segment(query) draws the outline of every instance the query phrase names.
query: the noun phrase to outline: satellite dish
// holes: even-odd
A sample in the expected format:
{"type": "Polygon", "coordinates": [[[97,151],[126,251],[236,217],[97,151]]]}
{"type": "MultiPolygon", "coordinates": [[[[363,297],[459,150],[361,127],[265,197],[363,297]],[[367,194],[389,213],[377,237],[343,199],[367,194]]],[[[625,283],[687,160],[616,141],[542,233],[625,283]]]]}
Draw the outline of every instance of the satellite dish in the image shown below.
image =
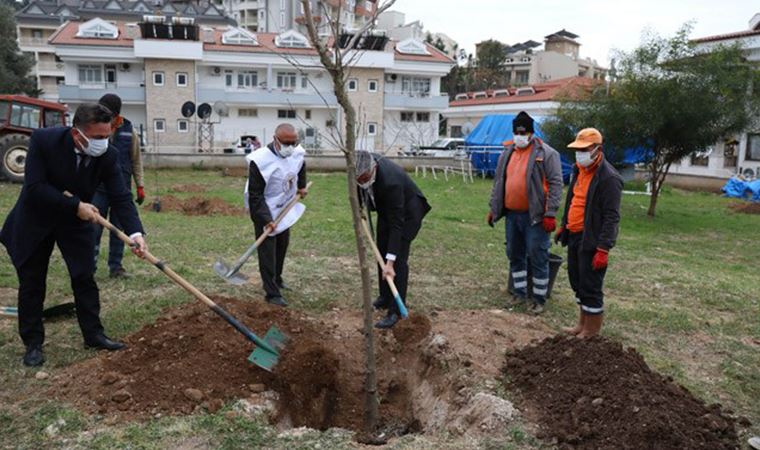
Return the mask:
{"type": "Polygon", "coordinates": [[[182,105],[181,110],[182,117],[189,118],[195,113],[196,109],[195,103],[191,101],[187,101],[182,105]]]}
{"type": "Polygon", "coordinates": [[[213,108],[214,112],[215,112],[221,117],[228,117],[229,115],[229,107],[222,101],[218,101],[214,103],[213,108]]]}
{"type": "Polygon", "coordinates": [[[203,120],[207,119],[211,116],[212,112],[212,107],[207,103],[202,103],[202,104],[198,106],[197,113],[198,117],[203,120]]]}

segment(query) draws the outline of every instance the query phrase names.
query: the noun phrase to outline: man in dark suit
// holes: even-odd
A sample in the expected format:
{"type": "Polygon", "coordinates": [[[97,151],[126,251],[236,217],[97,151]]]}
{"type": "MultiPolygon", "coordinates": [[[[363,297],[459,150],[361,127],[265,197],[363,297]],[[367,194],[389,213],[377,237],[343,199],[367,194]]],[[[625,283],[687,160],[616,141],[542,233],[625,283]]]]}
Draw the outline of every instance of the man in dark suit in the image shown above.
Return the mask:
{"type": "Polygon", "coordinates": [[[387,316],[374,325],[378,328],[391,328],[399,321],[399,311],[388,284],[384,281],[386,277],[392,277],[401,297],[406,304],[407,287],[409,271],[408,262],[411,244],[421,228],[422,220],[431,208],[422,192],[402,168],[384,157],[365,151],[356,151],[356,179],[362,201],[371,210],[377,211],[377,243],[380,253],[384,255],[386,263],[380,271],[380,296],[372,305],[378,309],[387,309],[387,316]]]}
{"type": "Polygon", "coordinates": [[[42,313],[46,289],[46,278],[49,261],[55,243],[59,247],[70,275],[78,319],[86,347],[100,349],[117,350],[123,348],[125,344],[109,339],[105,334],[99,316],[99,292],[93,276],[94,263],[93,254],[94,238],[92,223],[98,218],[98,210],[91,202],[97,186],[102,182],[106,185],[111,206],[135,244],[133,252],[140,256],[148,249],[142,235],[143,229],[118,165],[116,150],[108,145],[111,128],[112,112],[106,107],[95,104],[83,104],[76,110],[72,127],[59,127],[36,130],[32,135],[26,162],[24,184],[16,204],[7,217],[0,234],[0,240],[7,249],[19,279],[18,304],[19,332],[26,349],[23,361],[26,366],[38,366],[44,363],[42,348],[44,340],[42,313]]]}

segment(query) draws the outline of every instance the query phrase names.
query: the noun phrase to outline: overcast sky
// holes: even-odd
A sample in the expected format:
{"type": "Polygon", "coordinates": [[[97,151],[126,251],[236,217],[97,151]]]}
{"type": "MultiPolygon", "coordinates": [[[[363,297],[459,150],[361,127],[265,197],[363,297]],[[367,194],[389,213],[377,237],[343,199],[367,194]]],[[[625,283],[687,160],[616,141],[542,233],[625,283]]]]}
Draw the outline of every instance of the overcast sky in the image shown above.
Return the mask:
{"type": "Polygon", "coordinates": [[[662,35],[670,36],[684,23],[691,20],[695,21],[692,38],[745,30],[754,13],[760,13],[760,3],[756,0],[630,0],[623,2],[604,0],[527,0],[519,1],[497,0],[398,0],[392,9],[406,13],[407,22],[421,19],[427,31],[446,33],[469,52],[474,52],[474,43],[491,38],[510,44],[531,39],[543,43],[543,37],[563,28],[579,35],[581,57],[592,57],[605,66],[609,62],[611,49],[629,50],[639,45],[642,29],[650,28],[662,35]]]}

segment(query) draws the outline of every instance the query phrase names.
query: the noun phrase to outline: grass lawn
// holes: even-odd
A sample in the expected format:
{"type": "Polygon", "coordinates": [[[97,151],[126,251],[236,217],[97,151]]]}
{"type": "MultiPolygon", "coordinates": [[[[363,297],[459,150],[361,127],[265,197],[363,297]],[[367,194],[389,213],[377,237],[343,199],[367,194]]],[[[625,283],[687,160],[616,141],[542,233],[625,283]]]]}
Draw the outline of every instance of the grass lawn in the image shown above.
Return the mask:
{"type": "MultiPolygon", "coordinates": [[[[638,349],[653,368],[674,378],[709,403],[718,402],[753,421],[752,433],[760,435],[760,238],[760,216],[742,215],[728,211],[729,200],[710,194],[666,190],[659,202],[657,219],[647,218],[648,196],[624,196],[620,239],[611,254],[606,289],[608,302],[604,334],[638,349]]],[[[273,429],[261,423],[224,417],[224,412],[158,420],[126,426],[113,426],[46,399],[42,393],[48,384],[20,365],[23,349],[13,320],[0,321],[0,448],[250,448],[258,446],[309,448],[339,448],[351,445],[343,435],[330,432],[293,438],[279,437],[273,429]],[[50,426],[60,428],[53,438],[44,431],[50,426]]],[[[504,249],[503,221],[492,230],[484,223],[491,182],[477,179],[474,184],[417,178],[433,208],[413,246],[409,306],[420,311],[501,308],[506,298],[507,265],[504,249]]],[[[307,213],[293,231],[285,276],[293,291],[288,298],[293,307],[317,313],[333,308],[360,309],[359,279],[343,174],[311,174],[314,184],[307,201],[307,213]]],[[[247,216],[188,217],[178,214],[141,211],[152,252],[205,292],[260,300],[261,292],[249,287],[233,287],[220,282],[211,266],[218,256],[233,261],[252,243],[253,229],[247,216]]],[[[163,307],[194,301],[153,267],[128,255],[124,267],[134,276],[127,280],[109,280],[103,253],[98,274],[102,303],[102,317],[108,333],[115,337],[124,336],[155,320],[163,307]]],[[[243,178],[221,177],[217,171],[184,171],[147,173],[148,201],[157,193],[166,194],[171,185],[191,183],[205,185],[208,196],[217,196],[241,205],[243,178]]],[[[94,354],[84,349],[75,319],[47,325],[45,370],[52,373],[94,354]]],[[[574,322],[577,312],[563,266],[543,321],[555,328],[574,322]]],[[[71,289],[60,254],[55,250],[49,271],[47,306],[72,299],[71,289]]],[[[0,305],[15,305],[16,275],[4,250],[0,254],[0,305]]],[[[18,196],[19,185],[0,184],[0,216],[3,220],[18,196]]],[[[516,448],[540,446],[518,428],[505,431],[516,448]]],[[[256,269],[255,258],[247,264],[248,271],[256,269]]],[[[185,198],[195,194],[179,192],[171,194],[185,198]]],[[[554,246],[553,251],[564,255],[564,250],[554,246]]]]}

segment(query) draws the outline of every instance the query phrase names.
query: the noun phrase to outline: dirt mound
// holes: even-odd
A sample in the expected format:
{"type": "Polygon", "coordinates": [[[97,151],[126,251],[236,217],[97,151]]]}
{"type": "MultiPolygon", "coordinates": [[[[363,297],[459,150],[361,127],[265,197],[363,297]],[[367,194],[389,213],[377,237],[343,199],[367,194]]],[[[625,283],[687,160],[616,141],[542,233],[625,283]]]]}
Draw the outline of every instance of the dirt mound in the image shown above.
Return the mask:
{"type": "Polygon", "coordinates": [[[760,214],[760,202],[745,202],[741,203],[735,203],[730,205],[729,208],[736,212],[747,214],[760,214]]]}
{"type": "Polygon", "coordinates": [[[175,184],[170,187],[169,190],[171,192],[181,193],[185,192],[196,193],[201,193],[206,192],[207,188],[205,186],[198,184],[175,184]]]}
{"type": "Polygon", "coordinates": [[[394,337],[399,343],[407,345],[417,343],[428,336],[430,333],[432,328],[430,320],[426,316],[418,314],[410,314],[406,320],[399,321],[392,331],[394,337]]]}
{"type": "MultiPolygon", "coordinates": [[[[227,215],[229,216],[242,215],[245,209],[237,207],[231,205],[221,198],[206,198],[198,196],[194,196],[183,200],[171,195],[167,195],[160,197],[161,207],[161,211],[175,211],[191,216],[214,215],[227,215]]],[[[146,210],[153,211],[153,203],[144,206],[146,210]]]]}
{"type": "Polygon", "coordinates": [[[249,173],[248,167],[236,167],[232,168],[223,168],[221,172],[222,176],[237,177],[248,177],[249,173]]]}
{"type": "Polygon", "coordinates": [[[738,448],[735,420],[722,412],[720,404],[707,406],[683,387],[674,383],[672,379],[653,372],[638,353],[632,348],[624,350],[621,344],[598,338],[587,340],[558,336],[544,340],[536,345],[508,353],[503,372],[511,386],[519,390],[530,413],[541,426],[543,435],[558,439],[559,448],[600,449],[733,449],[738,448]]]}

